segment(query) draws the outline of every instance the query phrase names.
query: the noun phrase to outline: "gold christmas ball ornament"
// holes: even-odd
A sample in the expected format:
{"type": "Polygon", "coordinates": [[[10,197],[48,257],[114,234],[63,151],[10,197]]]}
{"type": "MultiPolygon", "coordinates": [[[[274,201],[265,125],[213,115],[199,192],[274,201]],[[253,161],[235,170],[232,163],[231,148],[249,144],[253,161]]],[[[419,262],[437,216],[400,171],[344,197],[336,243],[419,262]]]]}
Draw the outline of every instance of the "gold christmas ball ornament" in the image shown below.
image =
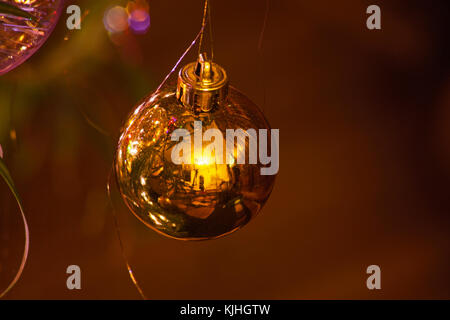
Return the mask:
{"type": "Polygon", "coordinates": [[[127,206],[145,225],[169,237],[185,240],[213,239],[232,233],[248,223],[259,212],[271,193],[277,172],[264,173],[268,161],[261,161],[261,146],[273,153],[278,153],[278,143],[270,133],[270,127],[261,110],[244,95],[229,85],[226,70],[200,55],[198,61],[184,66],[179,72],[177,85],[168,85],[145,98],[137,107],[126,122],[120,137],[116,154],[115,171],[120,192],[127,206]]]}

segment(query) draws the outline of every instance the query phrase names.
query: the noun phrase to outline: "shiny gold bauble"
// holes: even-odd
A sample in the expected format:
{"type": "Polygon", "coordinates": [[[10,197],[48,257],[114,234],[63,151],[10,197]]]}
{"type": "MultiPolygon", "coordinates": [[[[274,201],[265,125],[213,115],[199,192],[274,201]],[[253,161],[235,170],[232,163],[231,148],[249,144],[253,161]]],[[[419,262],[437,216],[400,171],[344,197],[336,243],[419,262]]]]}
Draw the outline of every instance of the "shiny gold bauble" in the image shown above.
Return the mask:
{"type": "MultiPolygon", "coordinates": [[[[196,76],[188,73],[196,66],[189,65],[180,72],[178,87],[173,84],[148,96],[138,105],[125,124],[118,144],[115,167],[117,181],[123,198],[130,210],[147,226],[169,237],[185,240],[213,239],[233,232],[245,225],[258,214],[271,193],[275,179],[275,175],[260,175],[261,164],[239,164],[234,160],[232,164],[220,164],[211,159],[202,159],[191,164],[175,164],[171,158],[172,150],[177,142],[171,140],[170,135],[176,128],[185,128],[194,136],[194,121],[202,121],[203,132],[210,128],[216,128],[222,131],[225,140],[226,129],[270,129],[268,122],[255,104],[233,87],[228,87],[224,70],[215,64],[210,64],[213,74],[209,83],[203,82],[189,86],[189,77],[196,76]],[[222,85],[216,86],[210,85],[221,81],[222,85]]],[[[211,142],[202,142],[204,147],[211,142]]]]}

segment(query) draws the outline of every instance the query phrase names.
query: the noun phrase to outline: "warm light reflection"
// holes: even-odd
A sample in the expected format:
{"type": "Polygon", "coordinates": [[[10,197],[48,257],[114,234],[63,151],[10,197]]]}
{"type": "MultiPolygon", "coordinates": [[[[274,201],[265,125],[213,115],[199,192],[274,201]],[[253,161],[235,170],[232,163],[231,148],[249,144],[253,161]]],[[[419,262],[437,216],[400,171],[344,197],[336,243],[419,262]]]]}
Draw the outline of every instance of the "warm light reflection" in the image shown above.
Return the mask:
{"type": "MultiPolygon", "coordinates": [[[[236,148],[230,154],[226,154],[226,138],[222,137],[223,152],[222,161],[217,161],[215,146],[219,149],[220,143],[206,139],[196,146],[194,138],[195,130],[195,121],[202,121],[203,133],[210,129],[227,128],[237,116],[233,112],[240,104],[231,105],[229,112],[198,116],[191,113],[179,103],[173,90],[163,89],[159,92],[148,96],[144,104],[139,104],[126,123],[119,142],[116,166],[116,175],[125,201],[131,210],[147,225],[167,235],[182,239],[206,239],[224,235],[247,223],[261,208],[271,190],[275,177],[264,177],[259,174],[259,167],[248,163],[237,163],[237,155],[247,149],[248,145],[236,148]],[[187,130],[191,137],[190,164],[177,164],[172,161],[172,153],[180,141],[171,140],[172,133],[178,128],[187,130]]],[[[255,111],[251,119],[240,118],[244,127],[264,127],[264,119],[255,111]]],[[[243,99],[242,105],[249,102],[243,99]]],[[[235,96],[241,95],[234,91],[235,96]]]]}
{"type": "Polygon", "coordinates": [[[35,0],[14,0],[15,3],[20,4],[27,5],[31,5],[35,3],[37,1],[35,0]]]}
{"type": "Polygon", "coordinates": [[[128,146],[127,152],[129,152],[127,153],[133,156],[137,154],[139,150],[138,151],[139,142],[132,141],[128,146]]]}

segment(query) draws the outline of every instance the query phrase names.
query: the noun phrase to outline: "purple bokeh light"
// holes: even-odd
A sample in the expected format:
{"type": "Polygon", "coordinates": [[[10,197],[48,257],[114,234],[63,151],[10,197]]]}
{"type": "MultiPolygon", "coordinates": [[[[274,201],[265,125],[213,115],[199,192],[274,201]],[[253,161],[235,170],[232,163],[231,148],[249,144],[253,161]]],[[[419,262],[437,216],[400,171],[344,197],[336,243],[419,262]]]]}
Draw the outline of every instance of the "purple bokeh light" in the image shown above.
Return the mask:
{"type": "Polygon", "coordinates": [[[150,18],[149,13],[143,10],[142,10],[136,9],[138,10],[135,10],[129,14],[128,22],[131,29],[136,33],[143,34],[141,33],[146,33],[150,27],[150,18]]]}

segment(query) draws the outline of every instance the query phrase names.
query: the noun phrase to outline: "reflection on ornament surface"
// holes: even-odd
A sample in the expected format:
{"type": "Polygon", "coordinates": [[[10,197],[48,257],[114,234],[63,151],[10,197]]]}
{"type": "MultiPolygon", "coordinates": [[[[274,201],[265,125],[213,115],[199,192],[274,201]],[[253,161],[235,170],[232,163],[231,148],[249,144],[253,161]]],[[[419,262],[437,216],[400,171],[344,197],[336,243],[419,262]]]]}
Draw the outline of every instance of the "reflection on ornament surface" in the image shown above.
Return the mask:
{"type": "Polygon", "coordinates": [[[46,40],[52,31],[58,20],[62,5],[62,0],[0,0],[0,75],[5,73],[18,66],[31,56],[46,40]]]}
{"type": "MultiPolygon", "coordinates": [[[[270,195],[275,181],[275,175],[260,175],[261,164],[237,164],[235,148],[234,161],[222,164],[216,163],[214,155],[197,154],[191,151],[193,159],[192,164],[175,164],[171,157],[172,151],[178,142],[171,140],[171,134],[175,129],[182,128],[194,135],[194,121],[202,121],[204,131],[211,128],[219,129],[225,138],[226,129],[270,129],[269,125],[258,107],[236,89],[229,87],[226,99],[210,112],[197,112],[184,106],[177,97],[177,89],[175,85],[171,85],[147,97],[133,112],[124,126],[118,145],[115,168],[117,181],[124,201],[134,214],[148,226],[169,237],[185,240],[213,239],[230,233],[239,229],[256,216],[270,195]]],[[[202,146],[204,150],[211,141],[203,141],[202,146]]],[[[246,150],[248,150],[248,140],[246,140],[246,150]]]]}

